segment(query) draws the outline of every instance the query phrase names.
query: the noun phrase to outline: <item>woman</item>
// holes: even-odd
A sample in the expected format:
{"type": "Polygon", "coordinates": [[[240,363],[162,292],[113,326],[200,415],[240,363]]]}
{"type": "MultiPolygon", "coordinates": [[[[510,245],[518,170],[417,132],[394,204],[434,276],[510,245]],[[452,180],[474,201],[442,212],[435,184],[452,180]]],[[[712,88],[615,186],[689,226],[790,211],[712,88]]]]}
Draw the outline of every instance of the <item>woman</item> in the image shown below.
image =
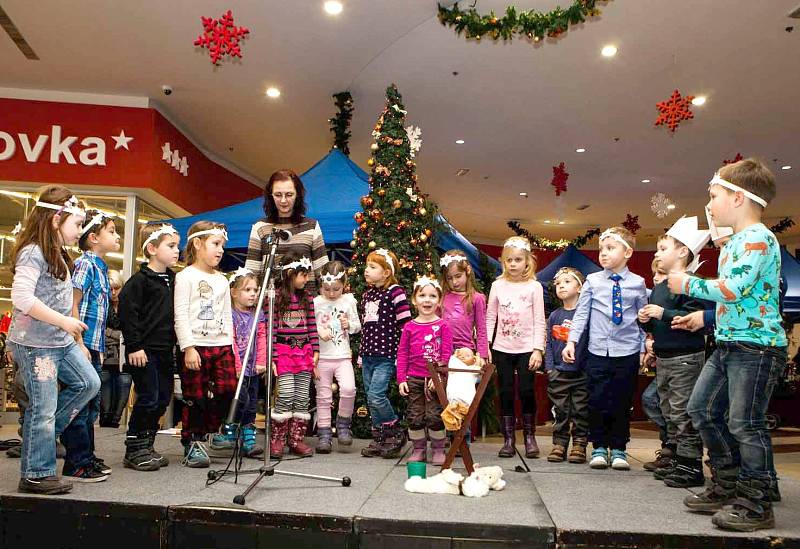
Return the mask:
{"type": "Polygon", "coordinates": [[[281,257],[291,250],[300,256],[308,257],[312,262],[313,269],[309,274],[306,290],[313,296],[317,294],[319,269],[329,261],[320,227],[317,221],[306,217],[305,190],[302,182],[297,174],[291,170],[277,170],[270,178],[264,190],[264,209],[265,217],[253,225],[249,239],[248,250],[245,267],[262,279],[264,275],[262,271],[262,259],[269,247],[264,239],[276,228],[288,230],[292,236],[288,241],[281,241],[277,247],[276,266],[280,261],[281,257]]]}

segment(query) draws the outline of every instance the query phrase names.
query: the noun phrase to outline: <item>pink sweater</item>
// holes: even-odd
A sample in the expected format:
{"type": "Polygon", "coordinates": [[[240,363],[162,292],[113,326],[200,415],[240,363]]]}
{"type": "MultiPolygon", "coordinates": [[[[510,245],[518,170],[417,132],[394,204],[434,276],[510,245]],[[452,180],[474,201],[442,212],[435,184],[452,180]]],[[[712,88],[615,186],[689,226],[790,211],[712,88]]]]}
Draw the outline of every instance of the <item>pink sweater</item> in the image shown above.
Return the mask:
{"type": "Polygon", "coordinates": [[[476,292],[473,296],[472,312],[467,312],[467,306],[463,301],[465,296],[452,293],[445,295],[442,305],[442,318],[447,321],[453,336],[453,350],[466,346],[484,358],[488,358],[488,342],[486,330],[486,299],[484,295],[476,292]]]}
{"type": "Polygon", "coordinates": [[[432,322],[424,323],[413,320],[406,323],[403,327],[397,352],[397,379],[398,383],[406,382],[409,376],[418,377],[429,377],[427,366],[428,361],[438,364],[447,363],[453,351],[452,335],[447,322],[441,319],[432,322]]]}
{"type": "Polygon", "coordinates": [[[516,354],[529,353],[536,349],[544,351],[545,347],[546,327],[542,286],[538,281],[512,282],[504,278],[499,278],[492,285],[487,305],[486,322],[489,341],[493,341],[492,348],[503,352],[516,354]],[[493,336],[495,329],[497,323],[497,333],[493,336]]]}

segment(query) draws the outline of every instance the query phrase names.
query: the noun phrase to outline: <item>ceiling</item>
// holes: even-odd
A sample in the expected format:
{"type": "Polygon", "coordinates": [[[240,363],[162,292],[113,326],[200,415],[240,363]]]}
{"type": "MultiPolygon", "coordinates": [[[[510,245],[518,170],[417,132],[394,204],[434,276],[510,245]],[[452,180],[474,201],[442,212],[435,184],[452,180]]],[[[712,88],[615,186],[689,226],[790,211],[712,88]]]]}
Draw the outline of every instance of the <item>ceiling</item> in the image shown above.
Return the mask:
{"type": "MultiPolygon", "coordinates": [[[[628,213],[639,216],[640,236],[657,235],[680,214],[702,214],[707,182],[722,160],[738,154],[762,156],[775,170],[779,195],[768,211],[768,222],[786,215],[800,215],[800,20],[787,17],[800,0],[702,0],[617,0],[601,6],[603,16],[535,46],[521,39],[510,43],[468,41],[437,23],[435,0],[343,0],[344,12],[333,18],[322,10],[322,0],[285,1],[139,0],[84,0],[80,2],[0,0],[1,5],[41,60],[28,61],[5,34],[0,35],[1,86],[151,97],[205,148],[262,180],[277,168],[308,169],[332,144],[326,121],[335,111],[330,95],[349,88],[355,100],[350,157],[365,168],[374,123],[383,105],[385,87],[395,81],[408,108],[408,122],[422,127],[423,146],[417,160],[420,183],[454,225],[472,239],[491,243],[509,236],[508,219],[519,219],[530,231],[553,238],[578,236],[591,226],[620,224],[628,213]],[[191,45],[201,30],[200,15],[217,17],[230,7],[237,23],[252,29],[242,46],[244,59],[212,67],[207,54],[191,45]],[[708,101],[673,134],[653,124],[658,114],[655,103],[667,99],[676,87],[684,94],[707,95],[708,101]],[[552,167],[563,160],[570,174],[567,194],[557,203],[550,183],[552,167]],[[650,196],[664,191],[678,206],[672,215],[660,220],[650,211],[650,196]],[[599,54],[603,45],[615,44],[620,52],[609,60],[599,54]],[[263,92],[272,84],[283,91],[279,100],[268,99],[263,92]],[[165,83],[175,90],[168,98],[160,90],[165,83]],[[455,177],[459,168],[469,168],[467,176],[455,177]],[[561,218],[565,224],[543,224],[561,218]]],[[[517,0],[518,9],[552,10],[557,0],[517,0]]],[[[478,10],[502,12],[508,1],[478,0],[478,10]]],[[[800,239],[800,228],[785,235],[800,239]]]]}

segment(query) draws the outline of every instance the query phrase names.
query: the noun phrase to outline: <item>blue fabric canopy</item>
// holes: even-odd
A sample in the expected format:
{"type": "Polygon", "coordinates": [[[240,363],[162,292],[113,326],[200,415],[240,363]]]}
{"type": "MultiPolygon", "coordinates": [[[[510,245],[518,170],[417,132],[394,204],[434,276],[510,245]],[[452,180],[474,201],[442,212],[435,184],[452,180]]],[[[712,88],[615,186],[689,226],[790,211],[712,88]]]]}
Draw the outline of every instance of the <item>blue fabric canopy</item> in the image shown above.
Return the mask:
{"type": "Polygon", "coordinates": [[[788,316],[794,321],[800,320],[800,262],[789,253],[785,246],[781,246],[781,282],[783,313],[788,316]]]}
{"type": "Polygon", "coordinates": [[[563,267],[572,267],[581,272],[585,276],[603,269],[582,253],[573,245],[569,245],[565,249],[563,253],[557,257],[541,270],[537,272],[537,279],[544,284],[552,280],[559,269],[563,267]]]}

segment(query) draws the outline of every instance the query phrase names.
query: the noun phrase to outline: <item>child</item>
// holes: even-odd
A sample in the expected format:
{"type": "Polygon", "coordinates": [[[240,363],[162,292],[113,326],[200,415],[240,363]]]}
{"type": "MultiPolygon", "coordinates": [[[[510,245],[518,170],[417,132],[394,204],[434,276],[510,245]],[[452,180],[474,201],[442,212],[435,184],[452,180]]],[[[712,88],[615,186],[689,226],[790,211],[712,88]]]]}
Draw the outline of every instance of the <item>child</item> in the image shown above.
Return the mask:
{"type": "MultiPolygon", "coordinates": [[[[108,268],[104,258],[107,253],[119,250],[120,245],[113,218],[98,210],[88,210],[78,243],[83,253],[75,262],[75,270],[72,277],[73,291],[73,315],[88,326],[79,344],[90,359],[98,374],[102,373],[102,357],[105,352],[105,331],[110,299],[110,284],[108,278],[108,268]]],[[[106,480],[112,469],[101,459],[95,456],[94,424],[100,413],[100,393],[89,403],[89,411],[84,422],[73,421],[64,431],[62,440],[66,448],[64,475],[78,478],[86,482],[98,482],[106,480]]]]}
{"type": "Polygon", "coordinates": [[[445,431],[441,416],[443,409],[436,395],[434,385],[427,367],[427,363],[433,363],[438,367],[446,365],[453,351],[453,339],[448,324],[436,314],[442,299],[442,290],[439,282],[424,275],[414,283],[412,302],[417,309],[418,316],[403,326],[397,353],[397,377],[400,395],[408,397],[407,417],[409,428],[409,437],[413,444],[413,451],[408,462],[422,462],[426,460],[427,430],[431,440],[432,465],[442,465],[445,460],[445,431]]]}
{"type": "Polygon", "coordinates": [[[323,266],[320,275],[321,294],[314,298],[314,306],[320,342],[320,357],[318,365],[318,376],[315,381],[316,387],[318,443],[316,449],[317,453],[331,453],[331,425],[332,383],[335,376],[339,389],[339,398],[336,431],[339,446],[352,446],[351,422],[356,394],[355,378],[352,363],[350,341],[350,334],[358,333],[361,329],[356,300],[351,293],[343,294],[344,288],[348,285],[344,265],[338,261],[332,261],[323,266]]]}
{"type": "Polygon", "coordinates": [[[317,332],[313,298],[304,290],[313,266],[310,259],[290,251],[283,256],[282,277],[275,302],[273,343],[274,353],[272,366],[277,380],[277,396],[271,419],[270,454],[273,459],[281,459],[287,441],[290,452],[300,457],[311,457],[314,450],[303,442],[310,417],[309,409],[312,372],[317,377],[316,369],[319,356],[319,340],[317,332]]]}
{"type": "Polygon", "coordinates": [[[773,465],[772,447],[765,417],[772,390],[783,373],[787,358],[787,341],[779,310],[780,249],[776,238],[761,222],[764,209],[776,194],[774,176],[761,161],[750,158],[722,167],[709,184],[709,206],[714,224],[733,228],[733,234],[721,250],[717,280],[705,280],[682,273],[670,273],[668,286],[672,292],[717,302],[715,332],[717,348],[702,370],[688,404],[688,411],[708,450],[712,471],[712,485],[702,493],[689,496],[683,501],[690,509],[709,512],[717,510],[711,522],[723,529],[746,531],[774,527],[772,501],[778,498],[772,473],[773,465]],[[732,507],[720,508],[730,502],[732,507]]]}
{"type": "Polygon", "coordinates": [[[588,354],[586,359],[587,385],[589,389],[589,439],[593,445],[590,466],[597,469],[608,467],[610,450],[610,465],[616,470],[629,470],[625,449],[630,437],[630,410],[638,378],[638,370],[644,355],[644,334],[637,322],[637,311],[647,304],[644,278],[630,272],[626,266],[633,253],[636,237],[624,227],[612,227],[601,233],[599,261],[604,270],[587,276],[575,312],[567,344],[562,352],[563,360],[568,363],[575,362],[575,346],[585,330],[589,331],[588,354]]]}
{"type": "Polygon", "coordinates": [[[557,272],[554,278],[557,297],[561,300],[563,305],[550,314],[547,324],[548,337],[545,358],[545,367],[548,377],[548,393],[555,410],[555,418],[553,428],[553,448],[548,458],[549,462],[564,462],[571,435],[573,444],[567,460],[571,463],[585,463],[588,428],[588,394],[586,374],[584,368],[587,339],[585,335],[578,346],[576,360],[572,363],[565,363],[560,355],[567,341],[578,300],[584,281],[583,275],[576,268],[564,267],[557,272]]]}
{"type": "MultiPolygon", "coordinates": [[[[72,490],[72,484],[56,476],[56,439],[73,420],[85,426],[89,410],[87,405],[99,391],[100,381],[95,369],[77,344],[87,326],[72,315],[72,285],[70,273],[72,262],[64,247],[75,245],[80,235],[85,214],[70,190],[60,186],[47,186],[41,192],[16,241],[11,261],[14,276],[11,295],[14,309],[8,336],[8,346],[23,378],[29,399],[23,425],[20,492],[40,494],[63,494],[72,490]]],[[[71,477],[75,480],[84,480],[82,475],[71,477]]]]}
{"type": "Polygon", "coordinates": [[[362,337],[359,350],[364,386],[370,411],[373,441],[361,451],[361,456],[392,458],[399,456],[407,441],[405,430],[401,425],[388,397],[389,382],[396,371],[397,346],[403,325],[410,320],[411,312],[404,290],[397,282],[396,273],[399,264],[396,255],[382,247],[367,255],[364,275],[368,288],[363,294],[360,309],[362,317],[362,337]]]}
{"type": "Polygon", "coordinates": [[[126,450],[123,462],[124,466],[139,471],[154,471],[169,464],[168,459],[154,450],[154,442],[159,425],[159,420],[169,405],[173,391],[175,362],[174,351],[176,341],[174,308],[175,274],[171,269],[177,263],[179,255],[179,235],[172,225],[147,224],[140,229],[141,250],[147,260],[122,288],[119,301],[120,324],[124,340],[126,356],[124,371],[132,376],[136,398],[130,418],[125,442],[126,450]]]}
{"type": "MultiPolygon", "coordinates": [[[[676,456],[668,466],[655,470],[654,477],[665,482],[666,486],[684,488],[704,485],[702,457],[702,442],[686,411],[686,405],[704,362],[705,339],[703,334],[671,329],[672,318],[706,308],[702,301],[670,293],[666,280],[654,286],[648,305],[638,311],[638,320],[643,329],[654,337],[653,351],[657,359],[657,380],[661,411],[667,425],[668,439],[674,441],[674,446],[668,447],[676,456]]],[[[696,270],[699,263],[699,254],[710,238],[709,231],[699,231],[697,217],[682,217],[658,241],[655,256],[661,270],[681,272],[696,270]]]]}
{"type": "Polygon", "coordinates": [[[493,341],[491,357],[496,365],[500,384],[500,396],[504,445],[498,453],[498,457],[514,457],[515,451],[514,374],[517,373],[519,390],[522,407],[525,454],[527,458],[537,458],[540,452],[535,437],[535,412],[534,371],[542,366],[546,335],[546,328],[542,285],[535,279],[536,259],[526,238],[515,236],[505,241],[501,257],[503,273],[492,285],[487,306],[487,332],[489,341],[493,341]],[[497,334],[492,338],[497,323],[497,334]]]}
{"type": "Polygon", "coordinates": [[[181,372],[181,385],[184,402],[181,439],[184,449],[183,465],[192,468],[209,467],[210,459],[202,442],[208,434],[217,431],[228,412],[237,384],[231,310],[230,290],[227,278],[216,269],[222,257],[228,234],[223,224],[199,220],[189,228],[185,252],[187,267],[176,275],[174,297],[175,329],[179,346],[183,354],[184,367],[181,372]]]}
{"type": "Polygon", "coordinates": [[[100,427],[119,428],[121,419],[128,402],[132,381],[130,374],[126,372],[121,372],[120,349],[121,327],[118,313],[119,295],[124,284],[122,274],[116,270],[110,270],[108,274],[111,292],[111,296],[105,334],[106,346],[101,375],[101,400],[100,427]]]}

